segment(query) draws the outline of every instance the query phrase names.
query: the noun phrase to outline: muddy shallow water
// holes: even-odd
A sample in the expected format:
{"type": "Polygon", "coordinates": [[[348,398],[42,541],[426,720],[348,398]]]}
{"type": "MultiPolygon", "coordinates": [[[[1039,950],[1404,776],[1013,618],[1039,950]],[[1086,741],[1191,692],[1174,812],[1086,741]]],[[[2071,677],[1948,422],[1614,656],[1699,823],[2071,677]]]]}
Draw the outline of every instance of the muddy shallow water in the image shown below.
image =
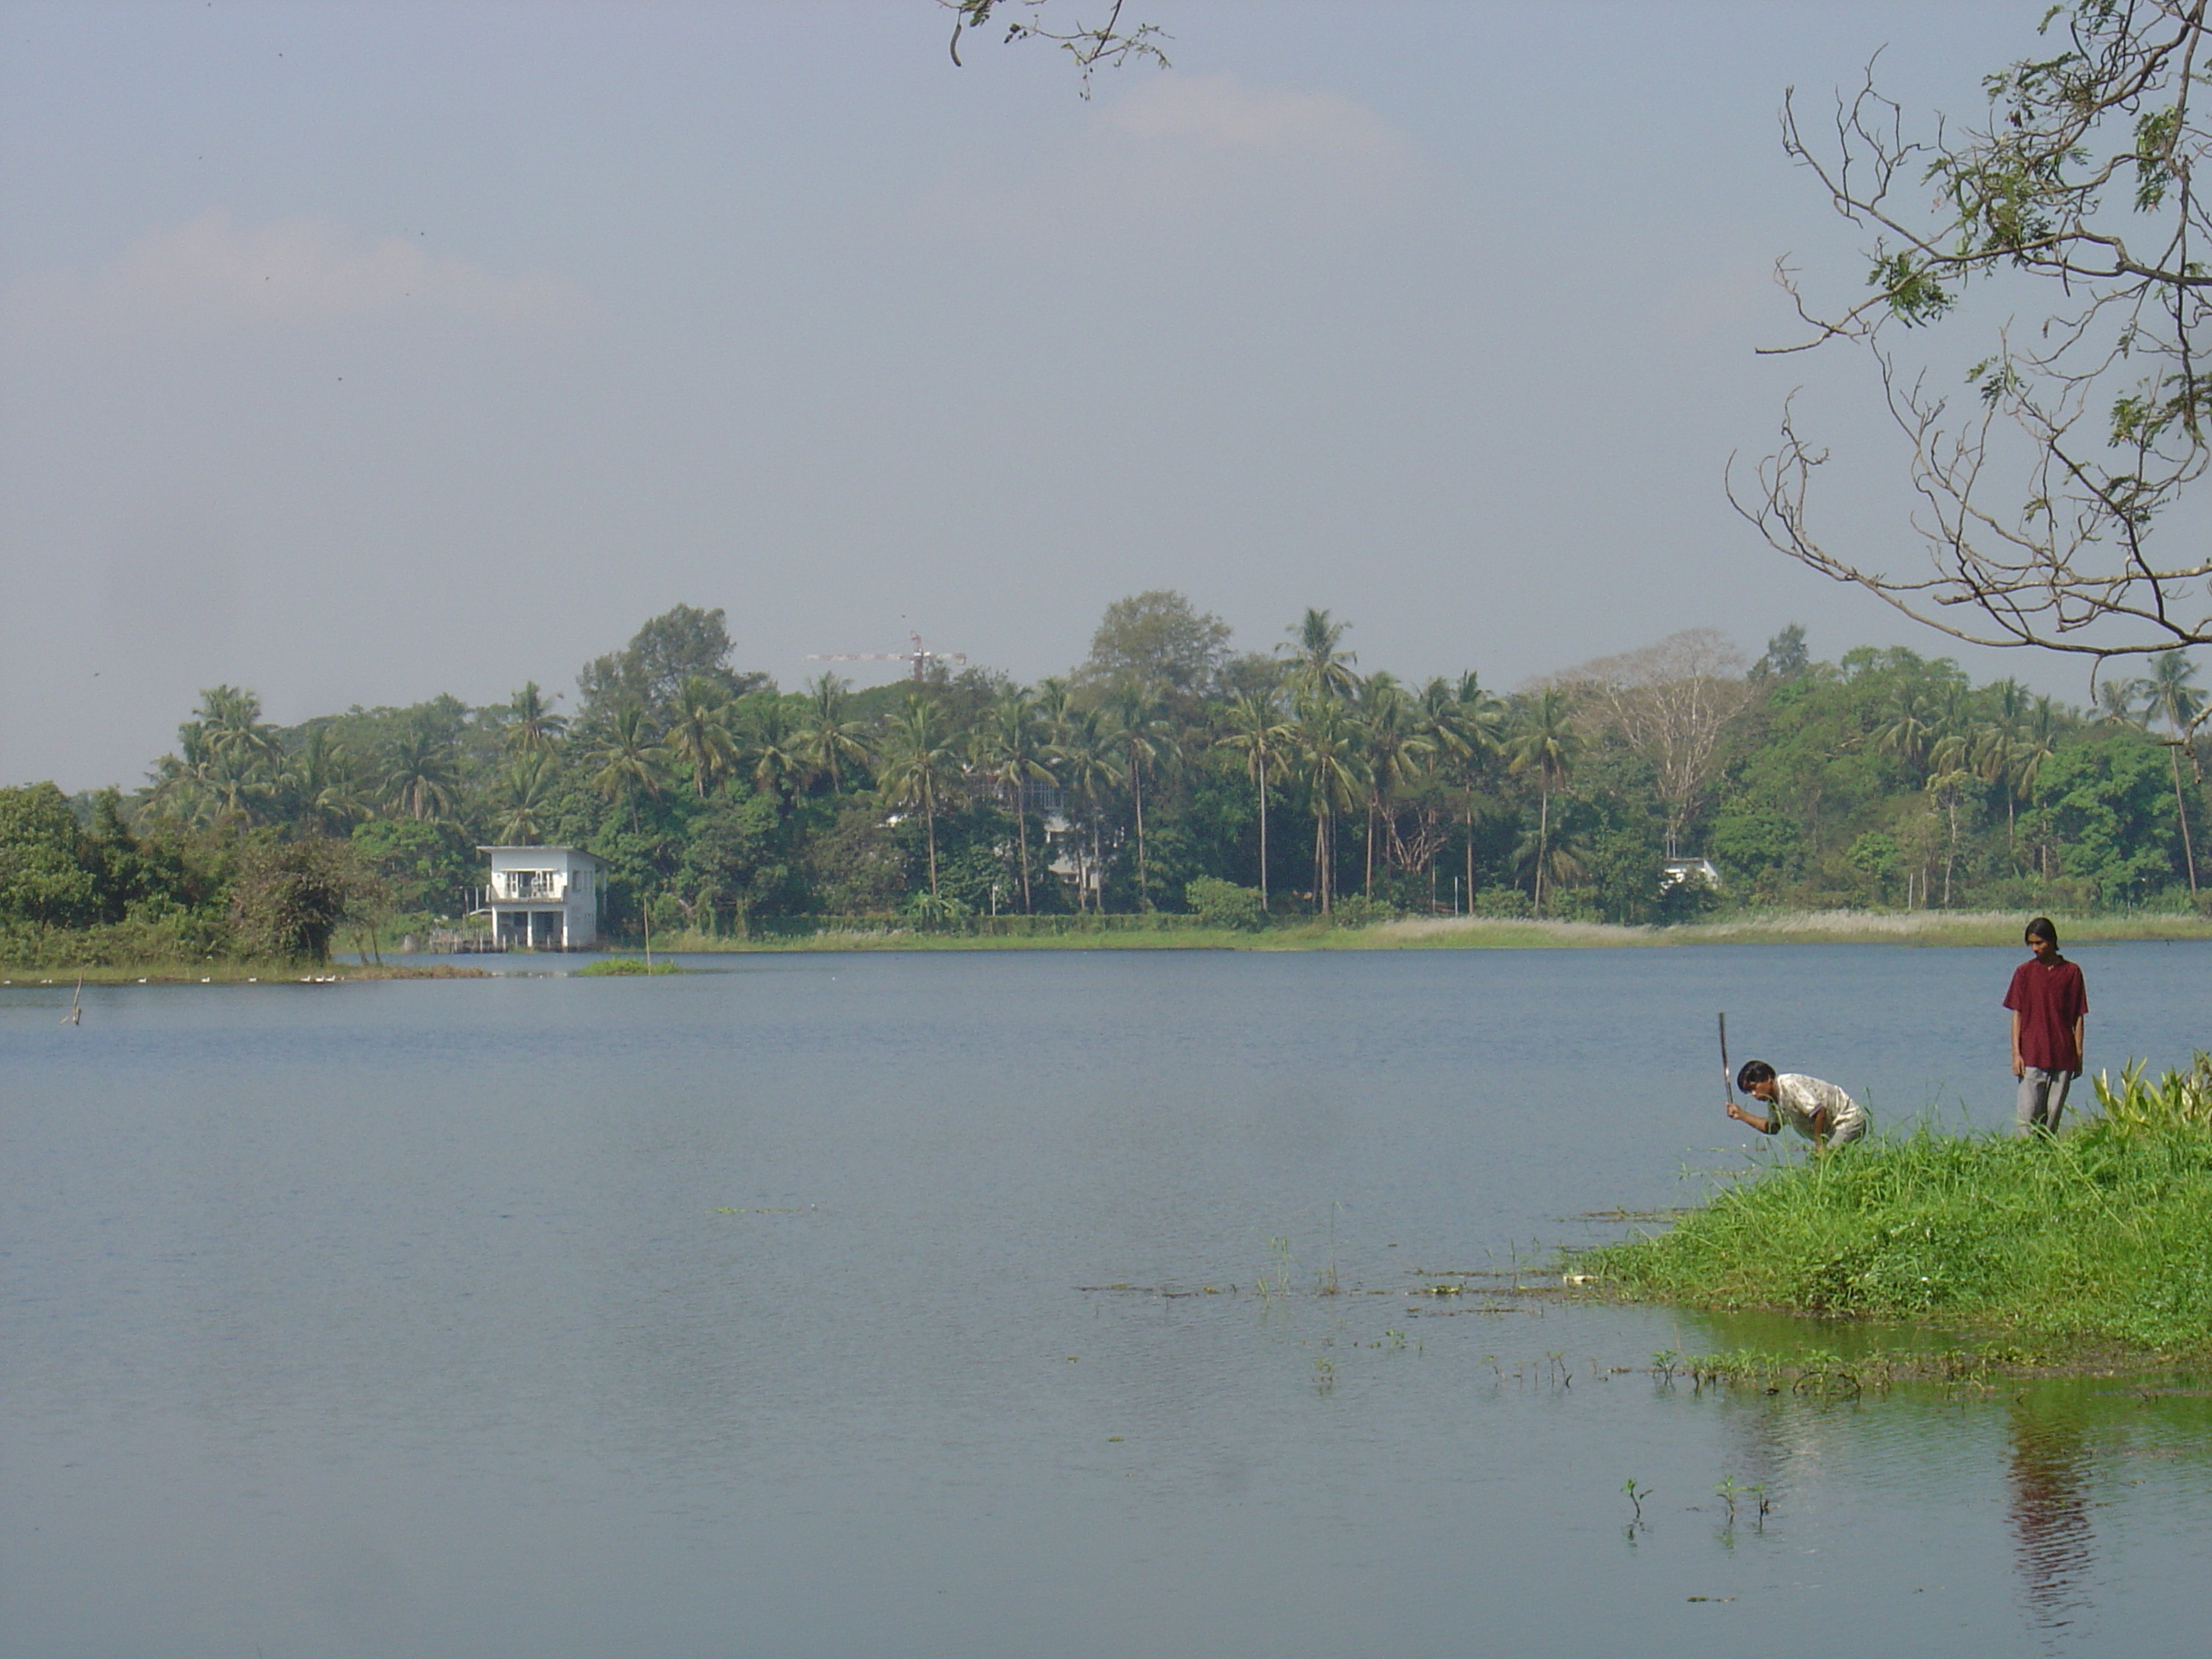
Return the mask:
{"type": "MultiPolygon", "coordinates": [[[[1829,1077],[1870,1100],[1884,1127],[1931,1104],[1954,1127],[2006,1116],[2002,951],[1785,946],[1655,951],[1283,955],[1049,953],[721,957],[681,978],[88,988],[82,1028],[58,1024],[67,988],[0,989],[0,1642],[13,1658],[234,1656],[1292,1655],[1592,1652],[2197,1653],[2212,1527],[2212,1402],[2184,1377],[2157,1389],[2093,1379],[1844,1401],[1692,1388],[1648,1373],[1655,1351],[1705,1352],[1769,1333],[1664,1310],[1422,1293],[1447,1270],[1500,1270],[1623,1224],[1576,1217],[1685,1202],[1700,1169],[1740,1165],[1747,1137],[1720,1116],[1711,1014],[1725,1006],[1736,1050],[1829,1077]]],[[[2179,1059],[2201,1031],[2212,945],[2087,947],[2092,1065],[2179,1059]]]]}

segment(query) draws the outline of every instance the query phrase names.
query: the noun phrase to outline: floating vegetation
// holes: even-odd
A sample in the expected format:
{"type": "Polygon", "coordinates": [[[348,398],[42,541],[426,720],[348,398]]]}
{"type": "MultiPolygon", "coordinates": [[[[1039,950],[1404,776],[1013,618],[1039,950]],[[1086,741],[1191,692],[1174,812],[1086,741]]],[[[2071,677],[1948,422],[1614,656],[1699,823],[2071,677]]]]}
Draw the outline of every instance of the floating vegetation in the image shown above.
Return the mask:
{"type": "Polygon", "coordinates": [[[683,965],[667,961],[647,963],[639,957],[609,957],[574,970],[571,976],[591,977],[676,975],[688,971],[683,965]]]}

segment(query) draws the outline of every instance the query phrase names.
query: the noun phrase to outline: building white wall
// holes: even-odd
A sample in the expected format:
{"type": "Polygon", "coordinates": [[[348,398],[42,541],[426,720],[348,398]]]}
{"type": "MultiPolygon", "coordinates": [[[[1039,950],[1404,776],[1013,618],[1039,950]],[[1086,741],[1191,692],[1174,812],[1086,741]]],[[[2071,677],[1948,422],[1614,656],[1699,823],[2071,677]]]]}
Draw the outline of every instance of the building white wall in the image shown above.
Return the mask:
{"type": "Polygon", "coordinates": [[[520,939],[514,917],[561,913],[567,949],[586,948],[597,942],[603,867],[596,858],[572,848],[557,847],[486,847],[477,849],[488,857],[489,878],[483,907],[490,913],[495,938],[520,939]]]}

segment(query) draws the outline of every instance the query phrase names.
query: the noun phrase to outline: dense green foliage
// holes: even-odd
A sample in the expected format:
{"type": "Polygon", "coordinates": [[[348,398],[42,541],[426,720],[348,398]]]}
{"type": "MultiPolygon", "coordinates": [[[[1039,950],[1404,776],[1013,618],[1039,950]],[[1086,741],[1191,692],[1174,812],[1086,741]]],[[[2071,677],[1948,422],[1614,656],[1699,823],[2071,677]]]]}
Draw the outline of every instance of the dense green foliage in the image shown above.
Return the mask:
{"type": "Polygon", "coordinates": [[[794,694],[735,666],[722,612],[678,606],[580,672],[574,708],[530,683],[504,704],[475,708],[450,697],[272,725],[251,691],[210,688],[140,791],[67,800],[51,784],[0,792],[0,957],[50,962],[276,951],[313,957],[351,917],[380,903],[390,933],[462,920],[477,902],[483,843],[577,845],[605,860],[609,933],[727,936],[802,917],[958,918],[1198,913],[1212,927],[1244,930],[1295,916],[1355,922],[1407,912],[1664,923],[1744,906],[2103,909],[2188,906],[2204,793],[2185,730],[2197,707],[2185,659],[2164,659],[2152,681],[2120,684],[2093,720],[2006,681],[1975,687],[1952,661],[1870,647],[1817,662],[1792,628],[1748,668],[1720,636],[1698,630],[1498,697],[1471,672],[1414,684],[1359,668],[1346,623],[1309,611],[1272,653],[1235,653],[1226,627],[1172,592],[1145,592],[1110,606],[1085,664],[1031,687],[932,658],[922,678],[856,693],[829,674],[794,694]],[[1710,858],[1721,884],[1667,878],[1668,857],[1710,858]],[[275,902],[270,872],[293,869],[292,897],[275,902]]]}
{"type": "MultiPolygon", "coordinates": [[[[2212,1235],[2203,1224],[2212,1201],[2212,1133],[2203,1122],[2162,1113],[2154,1097],[2180,1093],[2183,1079],[2134,1085],[2151,1101],[2055,1139],[1954,1139],[1927,1133],[1859,1145],[1767,1171],[1729,1188],[1659,1237],[1594,1251],[1579,1264],[1632,1294],[1712,1309],[1774,1309],[1810,1314],[1933,1319],[2045,1340],[2066,1339],[2166,1352],[2212,1349],[2212,1235]]],[[[2208,1077],[2201,1063],[2194,1084],[2200,1102],[2208,1077]]]]}

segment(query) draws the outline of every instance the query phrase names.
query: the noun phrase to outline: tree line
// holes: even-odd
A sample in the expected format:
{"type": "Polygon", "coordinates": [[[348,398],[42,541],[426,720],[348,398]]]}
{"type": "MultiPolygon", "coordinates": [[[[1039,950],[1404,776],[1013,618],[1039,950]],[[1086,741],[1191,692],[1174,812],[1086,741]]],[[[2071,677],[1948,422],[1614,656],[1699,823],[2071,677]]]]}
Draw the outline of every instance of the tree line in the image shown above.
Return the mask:
{"type": "Polygon", "coordinates": [[[2203,795],[2193,664],[2169,653],[2142,679],[2108,678],[2088,711],[1894,647],[1814,660],[1801,627],[1785,629],[1755,661],[1703,629],[1496,695],[1472,672],[1414,683],[1360,666],[1348,622],[1309,609],[1270,651],[1235,651],[1228,628],[1176,592],[1149,592],[1109,606],[1082,665],[1032,685],[933,660],[917,679],[857,691],[830,672],[793,693],[737,666],[724,612],[678,605],[578,673],[574,703],[530,682],[502,704],[473,708],[452,697],[274,725],[251,690],[210,688],[142,787],[69,799],[52,784],[0,792],[0,951],[11,961],[80,956],[320,955],[349,922],[418,930],[464,920],[483,875],[479,843],[574,845],[604,860],[608,932],[731,936],[778,918],[1197,912],[1227,924],[1459,913],[1664,923],[1732,906],[2092,908],[2193,904],[2203,795]]]}

